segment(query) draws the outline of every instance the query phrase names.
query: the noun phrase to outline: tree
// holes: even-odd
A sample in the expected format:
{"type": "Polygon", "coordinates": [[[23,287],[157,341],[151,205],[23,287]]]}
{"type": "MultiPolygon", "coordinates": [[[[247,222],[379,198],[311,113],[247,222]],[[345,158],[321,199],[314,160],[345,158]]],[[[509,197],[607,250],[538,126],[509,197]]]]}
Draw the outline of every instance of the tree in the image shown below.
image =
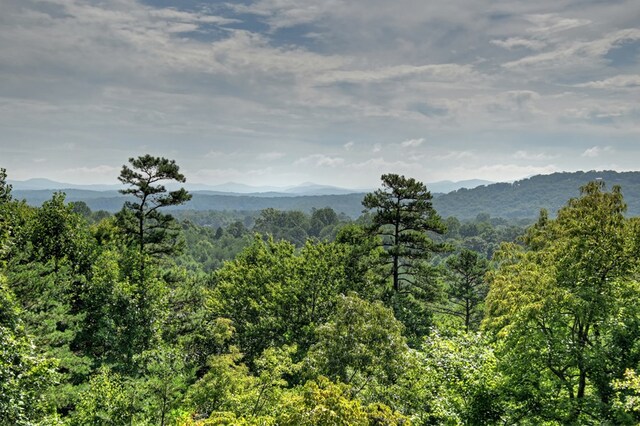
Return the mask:
{"type": "MultiPolygon", "coordinates": [[[[118,179],[123,183],[131,187],[119,191],[123,194],[134,196],[138,201],[126,201],[122,211],[118,214],[121,224],[125,230],[133,239],[137,246],[142,260],[145,255],[156,256],[171,254],[177,249],[179,230],[174,219],[171,215],[160,213],[159,208],[183,204],[191,199],[191,195],[183,188],[169,192],[161,182],[168,181],[186,182],[185,177],[179,171],[179,167],[174,160],[147,155],[129,159],[132,169],[124,164],[118,179]]],[[[139,267],[144,268],[144,260],[139,267]]]]}
{"type": "Polygon", "coordinates": [[[378,302],[369,303],[353,294],[339,298],[335,313],[330,321],[318,328],[318,342],[311,349],[309,356],[310,371],[318,371],[334,380],[349,384],[352,388],[353,394],[356,395],[366,387],[372,380],[384,384],[393,383],[401,372],[408,349],[405,339],[402,335],[403,325],[394,318],[392,311],[378,302]]]}
{"type": "Polygon", "coordinates": [[[13,425],[28,425],[39,424],[38,420],[42,419],[46,413],[47,409],[44,399],[45,392],[55,381],[55,361],[37,354],[34,344],[26,333],[20,316],[21,312],[10,289],[7,285],[4,275],[0,274],[0,424],[13,425]]]}
{"type": "Polygon", "coordinates": [[[430,232],[442,234],[446,228],[432,206],[432,196],[424,184],[413,179],[395,174],[386,174],[381,176],[383,188],[366,195],[363,201],[363,205],[367,211],[373,210],[371,232],[379,235],[382,239],[382,244],[387,254],[386,262],[391,266],[390,274],[393,279],[393,289],[396,293],[401,291],[401,282],[411,285],[415,285],[414,271],[420,261],[428,259],[431,253],[442,251],[444,247],[434,242],[429,236],[430,232]]]}
{"type": "Polygon", "coordinates": [[[9,250],[9,244],[11,229],[9,218],[8,205],[12,198],[11,193],[12,186],[6,183],[6,169],[0,167],[0,267],[2,262],[9,250]]]}
{"type": "Polygon", "coordinates": [[[31,239],[34,250],[35,259],[45,263],[52,260],[54,264],[54,272],[58,270],[61,262],[65,260],[70,262],[74,270],[86,271],[90,262],[90,257],[93,250],[91,238],[86,221],[79,215],[73,212],[73,204],[65,204],[65,194],[61,192],[55,192],[50,200],[44,202],[41,208],[36,211],[31,230],[31,239]]]}
{"type": "Polygon", "coordinates": [[[611,422],[613,391],[611,382],[622,377],[626,368],[635,368],[640,356],[636,341],[640,336],[639,289],[636,264],[640,238],[638,221],[624,218],[625,205],[620,188],[605,193],[603,182],[592,182],[581,188],[582,196],[569,201],[554,221],[543,215],[538,223],[530,229],[524,240],[525,246],[505,245],[496,256],[501,266],[489,275],[490,291],[487,298],[487,319],[484,326],[497,337],[502,369],[512,383],[511,389],[516,411],[536,421],[550,419],[565,424],[587,424],[594,418],[611,422]]]}
{"type": "Polygon", "coordinates": [[[272,237],[265,241],[259,237],[231,262],[227,262],[213,274],[214,282],[206,305],[211,318],[223,317],[231,319],[236,330],[234,342],[238,344],[250,363],[267,348],[274,345],[297,344],[300,351],[304,352],[315,340],[315,330],[318,325],[327,321],[334,309],[340,294],[350,290],[357,281],[348,278],[346,266],[350,254],[346,245],[320,242],[315,244],[308,241],[297,253],[293,244],[286,241],[275,242],[272,237]]]}
{"type": "Polygon", "coordinates": [[[6,169],[0,167],[0,204],[10,201],[12,197],[11,194],[12,186],[6,182],[7,175],[6,173],[6,169]]]}
{"type": "Polygon", "coordinates": [[[299,247],[303,245],[308,237],[308,231],[310,226],[309,217],[304,213],[300,211],[283,211],[272,208],[268,208],[261,211],[255,222],[254,231],[267,235],[272,235],[275,240],[287,240],[299,247]]]}
{"type": "Polygon", "coordinates": [[[484,280],[484,277],[488,269],[488,261],[480,256],[475,252],[465,249],[463,249],[459,254],[449,257],[446,262],[447,269],[446,280],[448,285],[447,294],[450,307],[444,307],[443,312],[460,318],[464,321],[465,329],[468,333],[472,327],[476,328],[480,321],[479,309],[479,305],[484,301],[488,288],[484,280]]]}

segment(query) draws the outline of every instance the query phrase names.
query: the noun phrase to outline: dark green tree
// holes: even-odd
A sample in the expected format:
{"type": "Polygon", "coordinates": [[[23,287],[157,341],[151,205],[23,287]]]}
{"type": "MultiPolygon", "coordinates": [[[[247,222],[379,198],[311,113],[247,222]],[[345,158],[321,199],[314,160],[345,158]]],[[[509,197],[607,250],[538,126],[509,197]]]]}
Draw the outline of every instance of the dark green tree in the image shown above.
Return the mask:
{"type": "Polygon", "coordinates": [[[10,201],[12,197],[11,195],[12,185],[8,184],[6,181],[7,176],[6,169],[0,167],[0,203],[4,203],[10,201]]]}
{"type": "Polygon", "coordinates": [[[141,256],[140,269],[144,270],[144,257],[166,255],[175,252],[179,244],[179,228],[174,218],[170,215],[161,213],[160,208],[183,204],[191,199],[191,195],[183,188],[173,191],[167,191],[162,182],[170,181],[185,182],[185,176],[179,172],[179,167],[174,160],[148,155],[128,159],[131,166],[123,165],[120,175],[117,179],[130,187],[119,191],[126,195],[133,195],[138,201],[127,201],[118,216],[119,222],[127,234],[131,236],[141,256]]]}
{"type": "Polygon", "coordinates": [[[57,192],[53,194],[52,199],[44,202],[41,208],[36,211],[31,230],[31,238],[35,259],[45,263],[52,260],[54,264],[54,271],[57,271],[62,261],[68,261],[76,271],[82,271],[87,270],[93,248],[91,239],[86,222],[81,216],[73,212],[73,204],[65,204],[65,193],[57,192]]]}
{"type": "Polygon", "coordinates": [[[322,237],[332,228],[339,223],[339,218],[335,211],[329,207],[319,209],[313,208],[311,214],[309,235],[316,237],[322,237]]]}
{"type": "Polygon", "coordinates": [[[386,174],[381,177],[383,187],[365,196],[363,204],[367,211],[373,211],[372,224],[370,230],[381,237],[381,243],[385,250],[387,255],[385,260],[391,267],[390,275],[393,280],[393,288],[395,292],[401,292],[401,282],[411,286],[416,285],[415,270],[422,260],[427,260],[433,252],[444,251],[444,246],[433,241],[429,233],[443,234],[445,227],[432,205],[432,196],[424,184],[413,179],[395,174],[386,174]]]}
{"type": "Polygon", "coordinates": [[[445,313],[461,318],[464,322],[465,329],[468,333],[472,328],[477,328],[481,319],[480,314],[480,306],[486,296],[488,288],[483,278],[488,270],[488,261],[473,251],[463,249],[460,253],[449,257],[446,262],[447,270],[445,274],[445,279],[447,283],[447,290],[448,306],[442,307],[445,313]]]}
{"type": "Polygon", "coordinates": [[[13,294],[7,285],[5,277],[0,272],[0,424],[7,425],[26,425],[41,424],[37,421],[44,417],[47,411],[44,393],[54,382],[55,376],[54,368],[55,364],[54,360],[37,354],[31,338],[26,333],[20,316],[21,312],[13,294]]]}
{"type": "Polygon", "coordinates": [[[287,240],[299,247],[303,245],[308,237],[308,232],[310,225],[308,216],[304,213],[300,211],[284,211],[272,208],[268,208],[260,211],[260,216],[256,218],[255,224],[253,230],[265,235],[272,235],[275,240],[287,240]]]}

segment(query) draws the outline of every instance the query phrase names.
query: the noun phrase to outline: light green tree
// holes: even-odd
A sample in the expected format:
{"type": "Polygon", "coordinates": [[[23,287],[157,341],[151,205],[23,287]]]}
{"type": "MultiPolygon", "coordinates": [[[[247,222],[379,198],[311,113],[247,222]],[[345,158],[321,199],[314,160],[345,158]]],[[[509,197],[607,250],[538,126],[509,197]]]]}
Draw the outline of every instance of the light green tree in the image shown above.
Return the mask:
{"type": "Polygon", "coordinates": [[[569,201],[554,221],[543,214],[537,225],[532,227],[525,238],[525,248],[512,244],[504,246],[497,255],[500,267],[489,275],[490,290],[487,300],[487,318],[484,325],[496,337],[501,368],[512,382],[513,412],[535,422],[550,420],[564,424],[589,424],[594,421],[613,421],[611,380],[621,377],[626,368],[635,366],[640,354],[632,342],[640,336],[638,304],[640,289],[635,278],[639,238],[637,222],[624,217],[625,205],[619,186],[606,193],[603,182],[592,182],[581,188],[582,196],[569,201]]]}
{"type": "Polygon", "coordinates": [[[368,302],[351,294],[340,298],[335,313],[329,321],[318,329],[318,342],[311,349],[308,362],[311,371],[324,375],[333,380],[348,384],[352,387],[352,395],[357,395],[372,381],[384,384],[392,383],[401,373],[403,362],[408,350],[405,338],[402,335],[403,325],[394,318],[392,311],[378,302],[368,302]]]}

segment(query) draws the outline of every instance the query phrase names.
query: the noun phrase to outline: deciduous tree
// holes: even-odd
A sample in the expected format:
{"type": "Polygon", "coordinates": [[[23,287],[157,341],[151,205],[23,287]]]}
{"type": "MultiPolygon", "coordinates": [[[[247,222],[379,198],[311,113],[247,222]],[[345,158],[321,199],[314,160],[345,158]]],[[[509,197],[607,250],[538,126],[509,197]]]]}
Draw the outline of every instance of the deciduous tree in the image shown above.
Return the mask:
{"type": "Polygon", "coordinates": [[[584,424],[595,418],[612,421],[612,380],[622,377],[626,368],[635,367],[640,354],[634,342],[640,337],[639,287],[635,277],[639,237],[637,221],[624,218],[625,205],[620,188],[615,186],[611,192],[604,191],[604,182],[591,182],[581,189],[582,197],[570,200],[554,220],[544,217],[532,228],[525,239],[526,246],[507,245],[497,254],[501,265],[495,273],[490,273],[490,290],[487,300],[487,329],[496,333],[502,367],[512,381],[512,388],[519,412],[533,419],[552,419],[564,424],[584,424]]]}

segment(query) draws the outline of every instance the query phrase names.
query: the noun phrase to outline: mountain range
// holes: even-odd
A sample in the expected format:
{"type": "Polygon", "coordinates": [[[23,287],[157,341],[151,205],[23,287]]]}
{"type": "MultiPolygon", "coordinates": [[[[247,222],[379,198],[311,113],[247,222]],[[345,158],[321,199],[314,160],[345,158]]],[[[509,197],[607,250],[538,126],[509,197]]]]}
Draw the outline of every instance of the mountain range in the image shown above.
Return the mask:
{"type": "MultiPolygon", "coordinates": [[[[580,187],[593,180],[601,180],[609,189],[614,185],[620,185],[628,205],[628,215],[640,216],[640,172],[590,171],[586,172],[568,172],[534,176],[510,183],[490,183],[486,181],[465,181],[470,188],[461,188],[462,182],[440,182],[440,187],[434,184],[427,185],[434,194],[433,206],[442,217],[456,216],[460,219],[471,219],[484,212],[494,217],[515,218],[535,218],[543,207],[552,215],[571,198],[580,196],[580,187]],[[446,191],[447,185],[458,188],[447,193],[440,193],[436,188],[446,191]]],[[[313,208],[331,207],[356,219],[362,212],[362,199],[366,191],[359,191],[312,184],[307,184],[296,187],[284,188],[262,187],[258,189],[278,189],[274,191],[244,193],[219,191],[219,189],[254,190],[258,187],[232,186],[220,186],[216,189],[198,190],[190,189],[194,198],[185,205],[173,208],[183,210],[221,210],[256,211],[268,208],[309,211],[313,208]]],[[[127,198],[114,189],[104,190],[103,186],[74,185],[77,188],[60,188],[34,189],[41,185],[53,185],[52,181],[30,180],[23,182],[14,182],[14,198],[25,200],[32,205],[38,205],[51,198],[53,191],[62,190],[67,194],[67,202],[84,201],[93,210],[118,211],[127,198]]]]}
{"type": "MultiPolygon", "coordinates": [[[[192,192],[200,191],[220,195],[236,195],[240,194],[256,196],[269,196],[273,197],[299,195],[330,195],[360,193],[370,192],[374,188],[362,188],[356,189],[317,184],[312,182],[306,182],[299,185],[282,187],[270,186],[254,186],[233,182],[215,185],[188,182],[184,184],[170,183],[166,187],[171,190],[183,186],[188,190],[192,192]]],[[[124,186],[120,184],[76,184],[60,182],[43,178],[35,178],[22,181],[9,181],[14,190],[26,191],[39,190],[66,190],[70,189],[96,191],[117,191],[124,186]]],[[[426,184],[431,193],[447,193],[462,188],[472,188],[493,183],[485,180],[474,179],[454,182],[449,180],[435,182],[426,184]]]]}

